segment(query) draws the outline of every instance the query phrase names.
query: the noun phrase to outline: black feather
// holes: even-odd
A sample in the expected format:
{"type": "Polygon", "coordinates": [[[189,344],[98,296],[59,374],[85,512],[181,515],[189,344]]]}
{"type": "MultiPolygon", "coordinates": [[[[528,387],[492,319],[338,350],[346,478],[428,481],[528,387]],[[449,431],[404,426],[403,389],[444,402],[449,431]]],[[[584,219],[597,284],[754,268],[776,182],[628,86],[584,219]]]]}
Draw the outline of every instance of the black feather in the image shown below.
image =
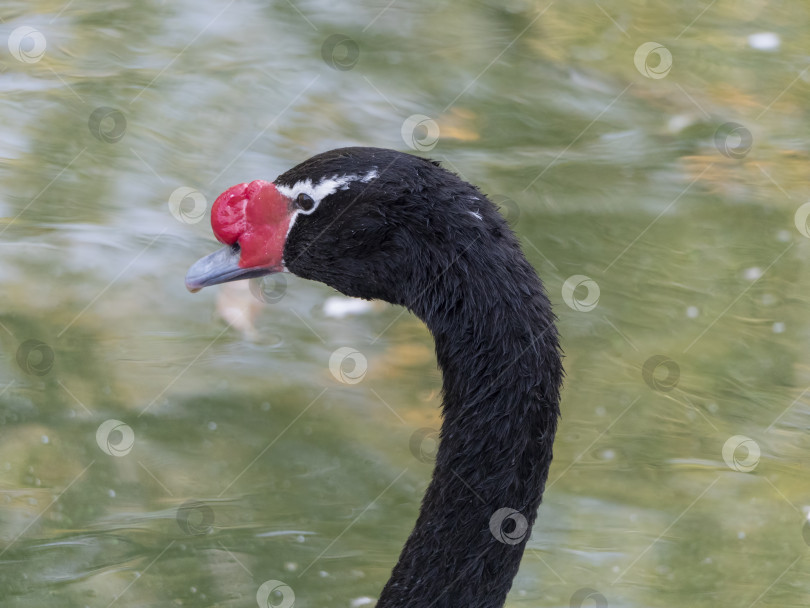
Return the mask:
{"type": "Polygon", "coordinates": [[[555,318],[541,282],[522,252],[517,239],[496,208],[478,189],[431,161],[394,151],[374,148],[343,148],[315,156],[280,176],[276,183],[290,186],[300,180],[364,174],[376,169],[378,177],[367,183],[356,181],[324,199],[313,215],[299,216],[288,236],[283,258],[288,269],[297,275],[322,282],[347,295],[370,299],[380,299],[407,307],[425,322],[435,338],[437,358],[443,373],[443,425],[435,469],[416,524],[381,595],[377,607],[493,608],[502,606],[520,563],[528,533],[515,545],[498,541],[490,531],[490,517],[504,506],[519,511],[532,526],[547,480],[559,410],[559,393],[563,375],[555,318]]]}

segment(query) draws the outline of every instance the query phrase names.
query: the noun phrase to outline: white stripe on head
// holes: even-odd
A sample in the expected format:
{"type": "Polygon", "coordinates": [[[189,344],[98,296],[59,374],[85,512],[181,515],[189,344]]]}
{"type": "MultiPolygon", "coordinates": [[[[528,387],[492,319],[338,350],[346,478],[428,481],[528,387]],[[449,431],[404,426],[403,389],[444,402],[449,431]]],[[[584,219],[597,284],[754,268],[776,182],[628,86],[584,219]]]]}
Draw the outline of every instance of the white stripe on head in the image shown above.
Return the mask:
{"type": "MultiPolygon", "coordinates": [[[[305,211],[298,209],[292,213],[285,238],[285,242],[299,214],[308,215],[314,213],[323,199],[339,190],[347,190],[350,183],[357,181],[368,183],[379,176],[376,168],[363,175],[349,175],[324,177],[314,186],[311,179],[301,180],[290,186],[276,185],[277,190],[287,198],[294,200],[301,194],[307,194],[314,202],[312,209],[305,211]]],[[[287,271],[286,265],[282,259],[282,267],[287,271]]]]}
{"type": "Polygon", "coordinates": [[[340,176],[336,175],[322,178],[317,184],[313,184],[311,179],[302,180],[291,186],[277,185],[278,191],[285,196],[294,200],[301,194],[306,194],[312,198],[315,203],[312,210],[304,213],[308,214],[313,212],[324,198],[340,190],[348,190],[350,182],[359,181],[363,183],[367,183],[378,177],[377,169],[373,169],[364,175],[346,175],[340,176]]]}

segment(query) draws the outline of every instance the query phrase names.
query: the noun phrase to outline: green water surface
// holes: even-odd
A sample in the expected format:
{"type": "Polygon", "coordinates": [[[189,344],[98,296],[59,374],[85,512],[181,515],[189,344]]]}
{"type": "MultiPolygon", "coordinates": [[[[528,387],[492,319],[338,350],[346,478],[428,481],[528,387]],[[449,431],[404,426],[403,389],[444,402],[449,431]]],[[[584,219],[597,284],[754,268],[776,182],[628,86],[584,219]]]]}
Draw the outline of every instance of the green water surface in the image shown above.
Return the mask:
{"type": "Polygon", "coordinates": [[[800,2],[441,1],[117,2],[9,0],[0,7],[0,606],[15,607],[256,606],[257,598],[290,608],[363,606],[378,595],[414,522],[431,471],[432,431],[439,427],[439,379],[429,334],[415,317],[385,304],[339,319],[327,304],[333,290],[292,276],[188,294],[182,281],[189,264],[215,248],[207,216],[215,196],[237,182],[272,178],[312,154],[343,145],[373,145],[428,155],[479,186],[501,205],[546,285],[559,318],[567,369],[561,421],[546,495],[507,607],[797,607],[810,605],[810,348],[809,209],[810,5],[800,2]]]}

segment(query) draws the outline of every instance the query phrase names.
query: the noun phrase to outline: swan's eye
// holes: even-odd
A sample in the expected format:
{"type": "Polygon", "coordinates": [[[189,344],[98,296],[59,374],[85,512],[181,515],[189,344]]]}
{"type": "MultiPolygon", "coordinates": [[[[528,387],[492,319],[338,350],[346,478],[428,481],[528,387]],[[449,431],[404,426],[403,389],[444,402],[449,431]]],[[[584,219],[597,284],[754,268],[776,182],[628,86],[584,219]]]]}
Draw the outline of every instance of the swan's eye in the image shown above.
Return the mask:
{"type": "Polygon", "coordinates": [[[315,204],[314,199],[305,193],[300,193],[296,200],[296,204],[299,209],[306,212],[310,211],[314,208],[315,204]]]}

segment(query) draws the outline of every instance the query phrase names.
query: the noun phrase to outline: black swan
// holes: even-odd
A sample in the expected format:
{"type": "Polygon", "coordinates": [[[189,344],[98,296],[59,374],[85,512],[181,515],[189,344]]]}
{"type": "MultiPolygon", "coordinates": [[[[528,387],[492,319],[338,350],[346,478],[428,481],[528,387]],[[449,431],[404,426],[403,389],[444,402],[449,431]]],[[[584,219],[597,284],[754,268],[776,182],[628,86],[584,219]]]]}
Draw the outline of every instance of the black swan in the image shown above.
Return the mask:
{"type": "Polygon", "coordinates": [[[387,149],[350,147],[318,154],[281,175],[272,183],[260,180],[230,188],[217,198],[212,210],[213,233],[226,247],[194,263],[185,280],[192,292],[214,284],[286,271],[330,286],[348,296],[381,300],[404,306],[424,321],[434,337],[438,363],[443,373],[443,421],[434,472],[414,528],[377,603],[377,607],[486,608],[502,607],[517,570],[545,487],[559,412],[559,394],[563,373],[555,319],[540,279],[521,251],[517,239],[494,205],[476,188],[432,161],[387,149]]]}

